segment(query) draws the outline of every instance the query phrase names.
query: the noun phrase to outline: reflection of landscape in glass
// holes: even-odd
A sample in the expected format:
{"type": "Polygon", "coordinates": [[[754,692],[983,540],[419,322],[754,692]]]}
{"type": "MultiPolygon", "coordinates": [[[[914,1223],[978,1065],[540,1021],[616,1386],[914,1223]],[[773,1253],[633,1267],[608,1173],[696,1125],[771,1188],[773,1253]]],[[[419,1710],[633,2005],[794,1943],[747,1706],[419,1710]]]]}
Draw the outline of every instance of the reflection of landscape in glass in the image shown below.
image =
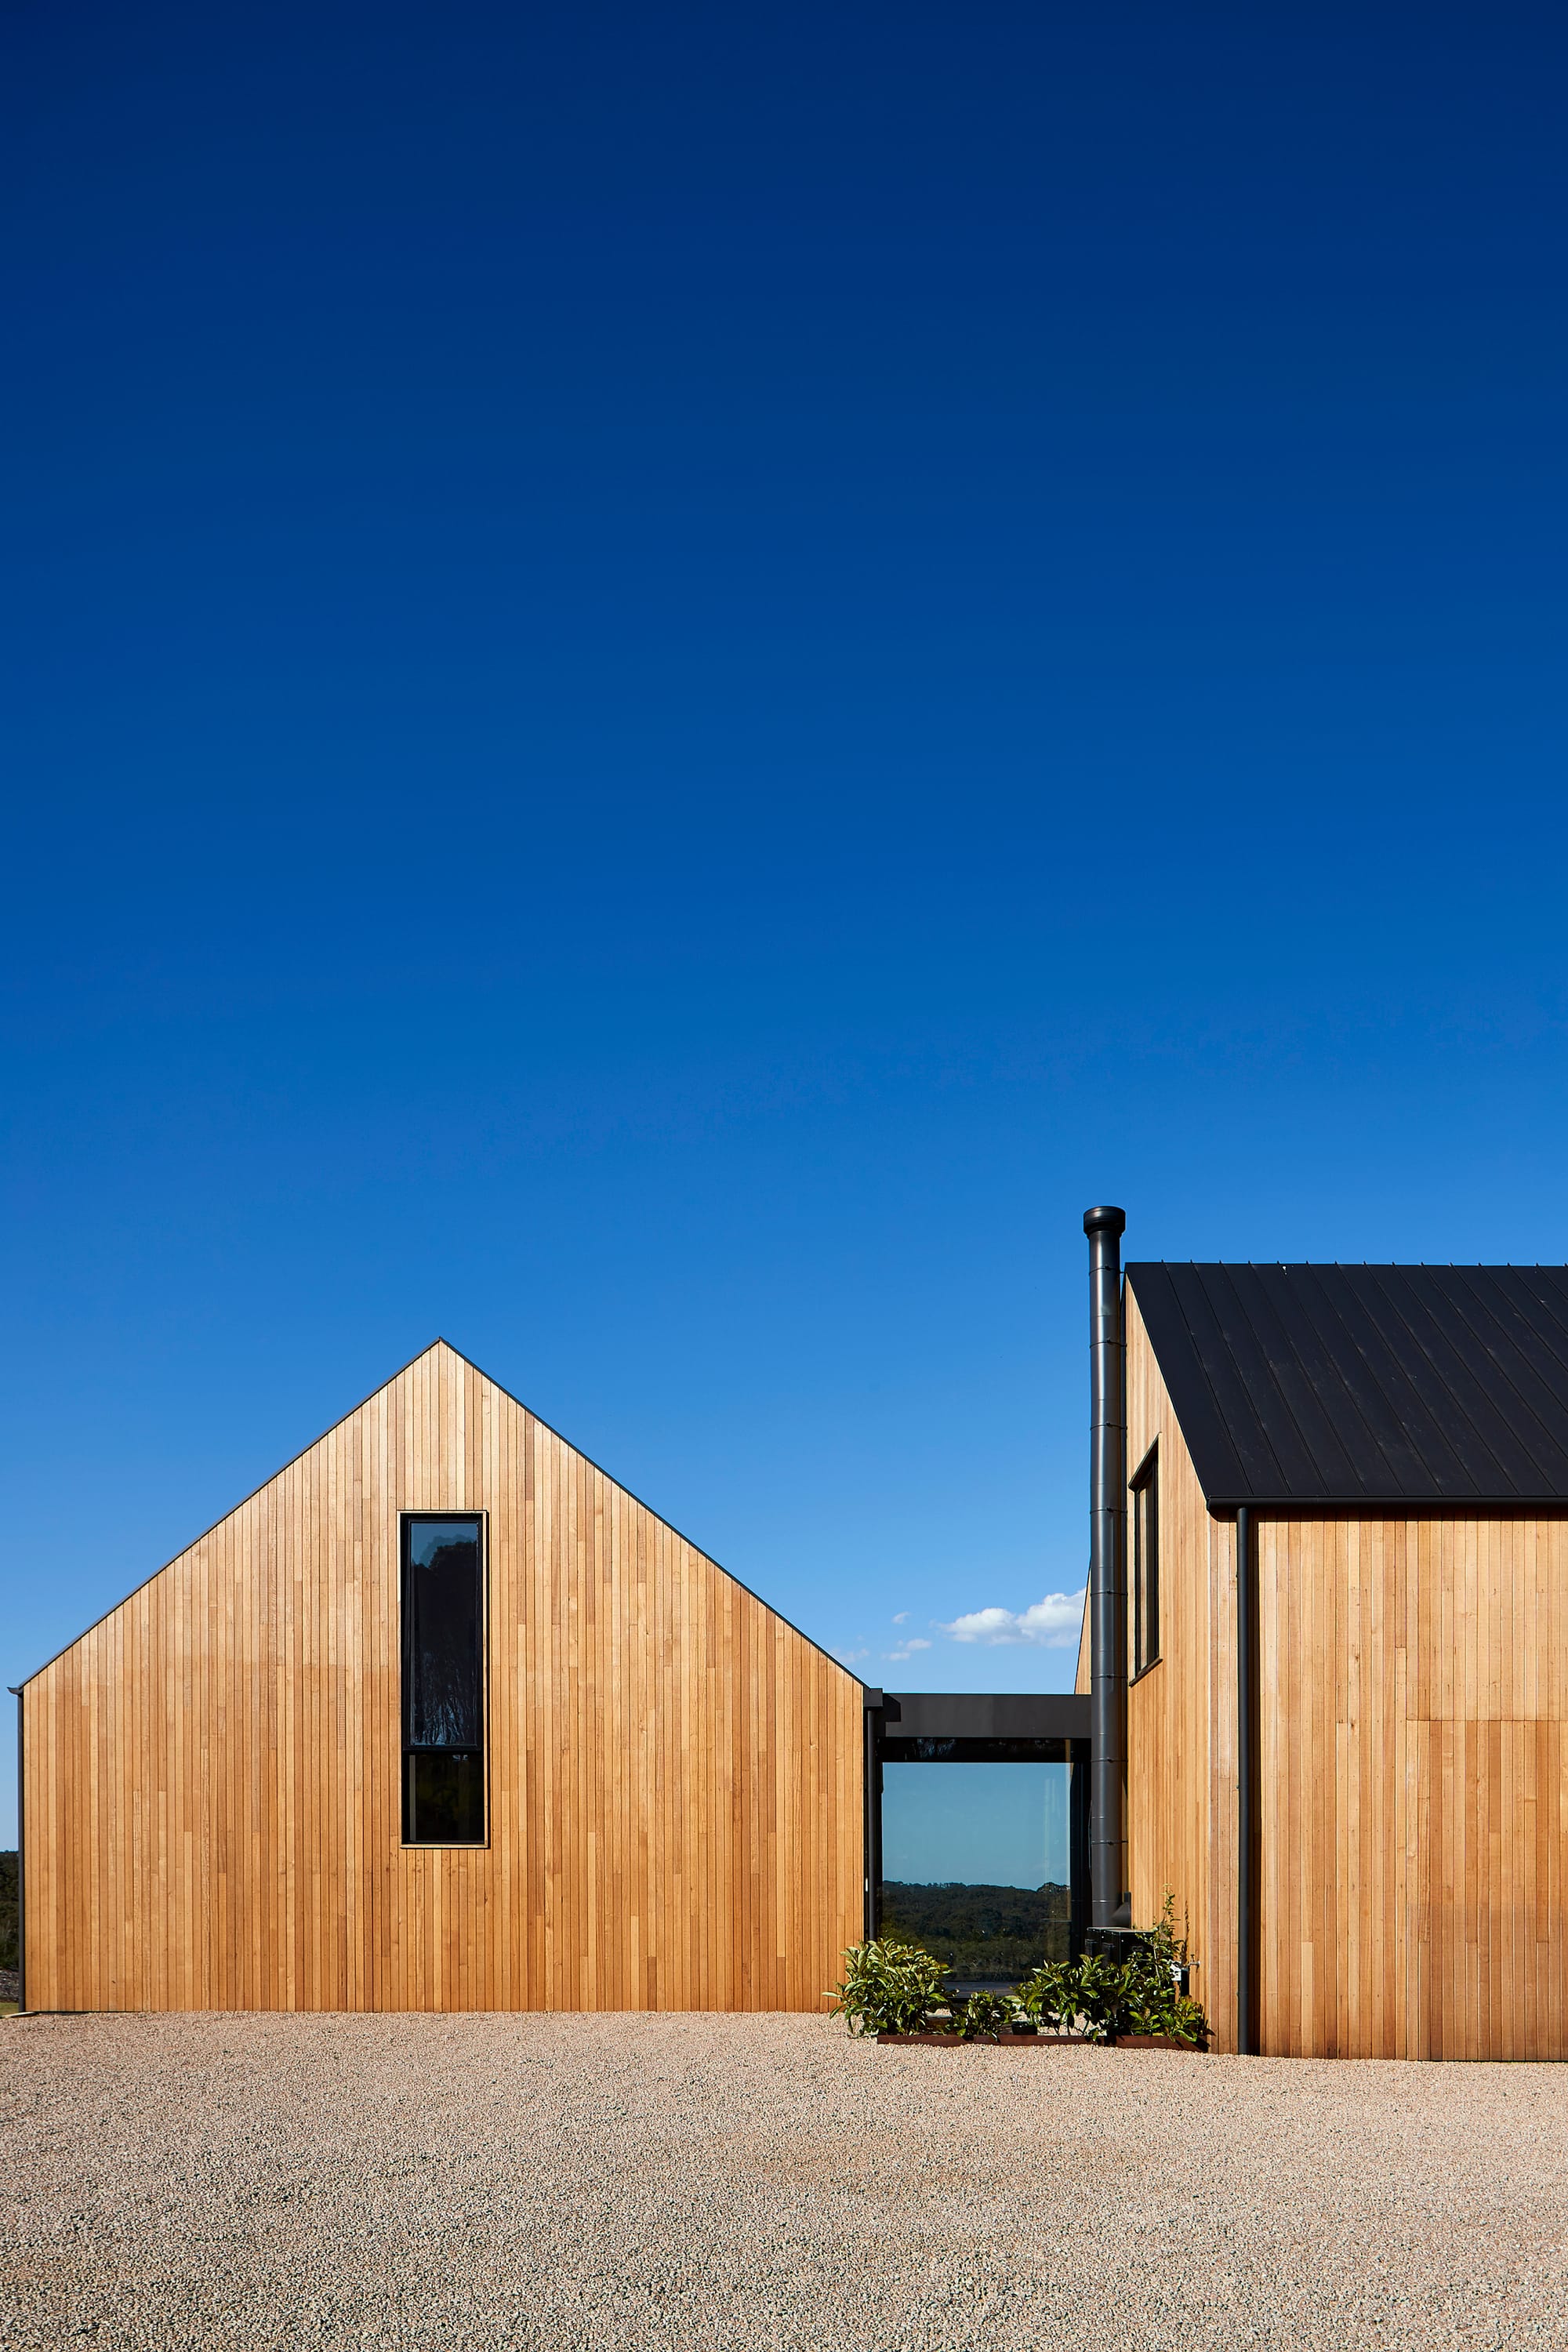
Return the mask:
{"type": "Polygon", "coordinates": [[[1066,1960],[1070,1957],[1070,1901],[1068,1885],[1047,1884],[1032,1893],[1004,1886],[898,1883],[883,1879],[880,1931],[882,1937],[921,1946],[955,1974],[962,1990],[977,1984],[1015,1984],[1045,1959],[1066,1960]]]}
{"type": "Polygon", "coordinates": [[[1042,1960],[1069,1957],[1069,1767],[1063,1763],[889,1763],[883,1767],[881,1934],[926,1948],[963,1983],[1016,1981],[1042,1960]]]}

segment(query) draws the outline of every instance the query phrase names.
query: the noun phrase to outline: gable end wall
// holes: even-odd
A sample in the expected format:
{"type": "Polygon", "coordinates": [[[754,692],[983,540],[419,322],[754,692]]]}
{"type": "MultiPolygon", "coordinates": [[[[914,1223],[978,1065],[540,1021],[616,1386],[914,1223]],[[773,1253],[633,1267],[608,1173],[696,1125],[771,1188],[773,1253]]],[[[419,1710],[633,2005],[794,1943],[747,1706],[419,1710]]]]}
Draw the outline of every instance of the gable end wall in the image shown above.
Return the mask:
{"type": "Polygon", "coordinates": [[[816,2010],[861,1917],[861,1687],[848,1675],[451,1349],[438,1343],[33,1678],[25,1692],[27,2005],[43,2010],[816,2010]],[[397,1529],[400,1509],[489,1512],[489,1847],[420,1852],[401,1847],[397,1529]]]}

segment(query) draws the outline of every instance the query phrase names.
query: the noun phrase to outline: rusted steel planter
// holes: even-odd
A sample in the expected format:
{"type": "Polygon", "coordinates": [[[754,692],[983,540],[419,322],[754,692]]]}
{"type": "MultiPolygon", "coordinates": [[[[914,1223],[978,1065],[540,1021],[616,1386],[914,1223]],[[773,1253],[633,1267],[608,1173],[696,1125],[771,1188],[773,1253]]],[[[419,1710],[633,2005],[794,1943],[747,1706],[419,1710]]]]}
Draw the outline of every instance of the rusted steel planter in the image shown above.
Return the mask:
{"type": "Polygon", "coordinates": [[[1127,2033],[1117,2036],[1113,2046],[1120,2049],[1153,2050],[1170,2051],[1190,2054],[1207,2054],[1196,2044],[1184,2042],[1172,2036],[1127,2033]]]}
{"type": "Polygon", "coordinates": [[[1081,2043],[1082,2037],[1026,2032],[1003,2032],[994,2038],[964,2037],[953,2032],[935,2031],[912,2033],[881,2032],[875,2037],[879,2043],[961,2048],[1001,2047],[1020,2048],[1057,2047],[1068,2042],[1081,2043]]]}

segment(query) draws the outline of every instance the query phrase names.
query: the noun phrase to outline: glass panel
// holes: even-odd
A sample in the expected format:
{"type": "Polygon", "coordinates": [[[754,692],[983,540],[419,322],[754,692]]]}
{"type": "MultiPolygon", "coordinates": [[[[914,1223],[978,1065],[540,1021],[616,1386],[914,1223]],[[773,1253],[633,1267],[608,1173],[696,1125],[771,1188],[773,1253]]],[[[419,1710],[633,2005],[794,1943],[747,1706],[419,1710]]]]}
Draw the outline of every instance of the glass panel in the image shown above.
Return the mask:
{"type": "Polygon", "coordinates": [[[479,1571],[479,1529],[477,1520],[414,1520],[407,1523],[404,1593],[405,1687],[405,1746],[471,1750],[482,1745],[482,1612],[479,1571]]]}
{"type": "Polygon", "coordinates": [[[1158,1472],[1157,1465],[1150,1472],[1145,1493],[1142,1524],[1144,1596],[1144,1636],[1146,1662],[1152,1663],[1161,1655],[1159,1570],[1158,1472]]]}
{"type": "Polygon", "coordinates": [[[439,1844],[477,1844],[485,1842],[483,1755],[423,1751],[406,1756],[405,1843],[439,1844]]]}
{"type": "Polygon", "coordinates": [[[1070,1957],[1070,1763],[891,1762],[883,1765],[881,1933],[921,1945],[954,1971],[960,1990],[1016,1982],[1041,1960],[1070,1957]]]}
{"type": "Polygon", "coordinates": [[[1131,1579],[1132,1612],[1131,1672],[1134,1675],[1141,1672],[1145,1661],[1144,1623],[1144,1574],[1146,1552],[1144,1528],[1147,1487],[1137,1487],[1132,1490],[1131,1523],[1132,1559],[1131,1579]]]}
{"type": "Polygon", "coordinates": [[[1151,1465],[1133,1492],[1131,1511],[1133,1633],[1133,1673],[1141,1673],[1160,1656],[1158,1557],[1157,1467],[1151,1465]]]}

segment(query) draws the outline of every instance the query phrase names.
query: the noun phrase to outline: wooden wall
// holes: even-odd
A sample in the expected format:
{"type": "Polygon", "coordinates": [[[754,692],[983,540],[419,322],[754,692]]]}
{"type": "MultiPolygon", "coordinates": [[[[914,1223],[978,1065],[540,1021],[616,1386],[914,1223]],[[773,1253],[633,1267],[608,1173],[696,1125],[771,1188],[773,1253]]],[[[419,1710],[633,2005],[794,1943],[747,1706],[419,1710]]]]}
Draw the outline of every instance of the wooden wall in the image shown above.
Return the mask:
{"type": "Polygon", "coordinates": [[[1236,1854],[1237,1825],[1234,1526],[1211,1517],[1143,1328],[1131,1288],[1126,1294],[1129,1470],[1136,1470],[1152,1443],[1159,1442],[1161,1658],[1129,1688],[1129,1766],[1127,1828],[1133,1922],[1148,1926],[1158,1916],[1166,1887],[1173,1891],[1178,1932],[1188,1933],[1194,1962],[1193,1991],[1208,2011],[1218,2050],[1235,2048],[1236,1854]]]}
{"type": "MultiPolygon", "coordinates": [[[[1262,2048],[1273,2054],[1479,2058],[1568,2058],[1568,1524],[1562,1521],[1259,1520],[1262,2048]]],[[[1152,1920],[1168,1884],[1190,1920],[1199,1994],[1224,2048],[1234,2048],[1236,1916],[1235,1524],[1210,1517],[1131,1293],[1128,1303],[1129,1463],[1160,1437],[1163,1660],[1129,1691],[1129,1830],[1135,1921],[1152,1920]]]]}
{"type": "Polygon", "coordinates": [[[24,1698],[26,1993],[29,2008],[118,2010],[818,2009],[843,1946],[860,1933],[862,1702],[859,1684],[451,1349],[438,1342],[31,1680],[24,1698]],[[400,1843],[398,1510],[485,1509],[489,1515],[489,1748],[490,1843],[485,1850],[405,1850],[400,1843]]]}
{"type": "Polygon", "coordinates": [[[1497,2059],[1568,2057],[1568,1530],[1563,1521],[1261,1522],[1258,1541],[1264,1823],[1261,1985],[1266,2047],[1286,2053],[1497,2059]]]}

